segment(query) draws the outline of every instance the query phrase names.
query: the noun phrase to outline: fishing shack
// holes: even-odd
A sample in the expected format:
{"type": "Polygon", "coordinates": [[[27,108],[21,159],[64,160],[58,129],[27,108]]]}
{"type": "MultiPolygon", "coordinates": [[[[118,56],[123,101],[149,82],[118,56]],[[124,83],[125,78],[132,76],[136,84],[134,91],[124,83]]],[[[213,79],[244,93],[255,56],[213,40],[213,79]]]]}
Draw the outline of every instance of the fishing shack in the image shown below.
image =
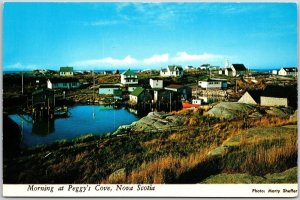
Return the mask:
{"type": "Polygon", "coordinates": [[[54,90],[46,88],[42,88],[44,89],[35,90],[37,91],[32,92],[32,114],[34,119],[39,118],[50,118],[50,119],[54,118],[55,99],[55,95],[54,90]]]}

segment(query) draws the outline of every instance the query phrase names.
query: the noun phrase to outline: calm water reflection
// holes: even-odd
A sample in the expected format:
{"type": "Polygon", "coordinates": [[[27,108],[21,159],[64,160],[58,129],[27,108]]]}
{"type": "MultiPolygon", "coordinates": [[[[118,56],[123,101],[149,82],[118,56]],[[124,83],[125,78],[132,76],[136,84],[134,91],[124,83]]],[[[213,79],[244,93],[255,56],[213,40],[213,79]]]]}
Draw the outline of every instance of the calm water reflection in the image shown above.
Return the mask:
{"type": "Polygon", "coordinates": [[[70,139],[84,135],[92,133],[93,134],[102,134],[115,131],[120,125],[130,124],[134,121],[140,119],[135,115],[129,112],[125,108],[117,109],[113,109],[113,107],[109,107],[93,105],[85,105],[83,106],[76,106],[69,109],[70,114],[70,118],[62,118],[48,121],[44,121],[40,122],[39,121],[33,122],[28,118],[23,116],[15,115],[10,115],[10,118],[14,120],[20,127],[23,132],[23,136],[22,143],[25,146],[33,146],[41,144],[47,144],[52,143],[57,140],[64,139],[70,139]]]}

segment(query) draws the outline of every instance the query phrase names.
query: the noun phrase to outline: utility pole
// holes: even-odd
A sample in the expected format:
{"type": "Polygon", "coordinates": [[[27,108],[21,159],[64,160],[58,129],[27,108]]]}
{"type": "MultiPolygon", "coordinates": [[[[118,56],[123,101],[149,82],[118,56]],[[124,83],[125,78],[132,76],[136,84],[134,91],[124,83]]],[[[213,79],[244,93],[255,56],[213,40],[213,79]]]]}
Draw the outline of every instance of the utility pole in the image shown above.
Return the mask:
{"type": "Polygon", "coordinates": [[[170,92],[170,113],[172,110],[172,92],[170,92]]]}
{"type": "Polygon", "coordinates": [[[24,87],[23,73],[22,71],[21,75],[22,79],[22,96],[24,92],[23,86],[24,87]]]}
{"type": "Polygon", "coordinates": [[[95,102],[95,90],[94,92],[95,88],[95,82],[94,73],[94,69],[93,72],[93,102],[95,102]]]}
{"type": "Polygon", "coordinates": [[[237,93],[237,78],[235,78],[235,93],[237,93]]]}

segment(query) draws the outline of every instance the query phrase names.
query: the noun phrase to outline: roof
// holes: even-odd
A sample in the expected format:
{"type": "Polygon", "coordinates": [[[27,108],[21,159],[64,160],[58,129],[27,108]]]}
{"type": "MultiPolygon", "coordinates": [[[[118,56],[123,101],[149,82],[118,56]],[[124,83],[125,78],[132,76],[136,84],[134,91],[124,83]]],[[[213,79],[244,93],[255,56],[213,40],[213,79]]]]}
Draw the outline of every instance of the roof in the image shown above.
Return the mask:
{"type": "Polygon", "coordinates": [[[281,68],[287,72],[297,72],[297,68],[296,67],[293,67],[289,68],[281,68]]]}
{"type": "Polygon", "coordinates": [[[259,104],[260,102],[260,97],[262,93],[263,90],[251,90],[247,91],[249,95],[253,98],[255,102],[259,104]]]}
{"type": "Polygon", "coordinates": [[[225,68],[225,70],[229,71],[233,71],[232,70],[231,68],[225,68]]]}
{"type": "Polygon", "coordinates": [[[141,87],[141,85],[135,84],[130,84],[129,83],[128,88],[133,87],[141,87]]]}
{"type": "Polygon", "coordinates": [[[297,107],[297,86],[280,86],[268,85],[262,93],[261,97],[262,96],[267,97],[284,98],[287,98],[289,106],[296,107],[297,107]]]}
{"type": "Polygon", "coordinates": [[[297,88],[290,86],[282,86],[268,85],[264,90],[261,95],[262,96],[269,97],[286,98],[293,96],[297,96],[297,88]]]}
{"type": "Polygon", "coordinates": [[[144,91],[144,88],[141,87],[138,87],[129,95],[138,96],[144,91]]]}
{"type": "Polygon", "coordinates": [[[163,82],[163,79],[159,78],[150,78],[151,81],[151,79],[154,80],[162,80],[163,82]]]}
{"type": "Polygon", "coordinates": [[[172,84],[165,87],[166,88],[178,89],[183,87],[186,87],[182,85],[172,84]]]}
{"type": "Polygon", "coordinates": [[[75,82],[79,82],[79,80],[75,78],[52,78],[47,80],[50,80],[51,83],[66,83],[75,82]]]}
{"type": "Polygon", "coordinates": [[[129,69],[127,70],[121,74],[128,76],[136,76],[136,73],[132,71],[129,69]]]}
{"type": "Polygon", "coordinates": [[[73,67],[60,67],[60,72],[73,72],[73,67]]]}
{"type": "Polygon", "coordinates": [[[203,80],[208,82],[211,81],[224,81],[222,82],[226,81],[227,83],[227,79],[223,79],[213,78],[209,78],[205,80],[203,80]]]}
{"type": "Polygon", "coordinates": [[[101,84],[100,83],[99,88],[119,88],[120,86],[121,85],[113,84],[101,84]]]}
{"type": "Polygon", "coordinates": [[[245,68],[244,64],[232,64],[232,67],[237,71],[246,71],[246,66],[245,68]]]}
{"type": "Polygon", "coordinates": [[[171,65],[168,66],[168,67],[170,71],[174,71],[178,69],[180,71],[184,70],[183,69],[181,66],[171,65]]]}

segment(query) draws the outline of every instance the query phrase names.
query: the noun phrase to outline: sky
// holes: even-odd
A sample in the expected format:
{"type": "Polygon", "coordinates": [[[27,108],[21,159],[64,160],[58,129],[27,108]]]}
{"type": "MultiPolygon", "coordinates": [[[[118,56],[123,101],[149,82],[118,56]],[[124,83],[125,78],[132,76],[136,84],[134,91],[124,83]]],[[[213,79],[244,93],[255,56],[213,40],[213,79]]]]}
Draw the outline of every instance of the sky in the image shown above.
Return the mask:
{"type": "Polygon", "coordinates": [[[265,69],[298,66],[298,47],[297,4],[293,3],[183,3],[98,3],[26,3],[8,2],[4,4],[3,17],[3,71],[19,70],[50,69],[58,70],[60,66],[73,66],[75,70],[126,69],[160,69],[173,64],[185,66],[189,65],[197,67],[203,64],[209,64],[224,67],[225,59],[232,63],[242,63],[250,69],[258,68],[265,69]]]}

